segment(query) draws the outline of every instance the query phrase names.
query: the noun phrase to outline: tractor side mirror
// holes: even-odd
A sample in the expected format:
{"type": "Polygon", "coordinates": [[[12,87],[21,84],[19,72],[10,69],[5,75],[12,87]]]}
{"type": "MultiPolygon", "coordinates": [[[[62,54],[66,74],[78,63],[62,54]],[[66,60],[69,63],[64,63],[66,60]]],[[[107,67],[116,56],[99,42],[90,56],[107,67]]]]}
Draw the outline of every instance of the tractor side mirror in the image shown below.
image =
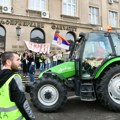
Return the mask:
{"type": "Polygon", "coordinates": [[[79,37],[85,37],[85,33],[81,32],[79,35],[79,37]]]}
{"type": "Polygon", "coordinates": [[[68,40],[70,44],[69,49],[69,51],[71,51],[74,45],[74,41],[70,40],[71,41],[68,40]]]}

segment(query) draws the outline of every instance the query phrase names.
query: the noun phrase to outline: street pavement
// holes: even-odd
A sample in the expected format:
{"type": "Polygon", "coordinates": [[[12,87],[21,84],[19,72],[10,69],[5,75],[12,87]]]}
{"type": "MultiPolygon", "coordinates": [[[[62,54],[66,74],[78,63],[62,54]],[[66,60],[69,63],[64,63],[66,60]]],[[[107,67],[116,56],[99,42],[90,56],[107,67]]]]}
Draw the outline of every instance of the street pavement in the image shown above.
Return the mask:
{"type": "Polygon", "coordinates": [[[57,112],[49,113],[44,113],[36,109],[33,104],[30,100],[29,94],[27,92],[26,94],[28,101],[29,102],[34,114],[35,114],[37,120],[120,120],[120,113],[115,113],[111,111],[108,110],[102,106],[101,105],[101,104],[96,101],[97,102],[86,102],[80,101],[79,97],[72,96],[71,95],[68,99],[67,103],[62,109],[57,112]]]}

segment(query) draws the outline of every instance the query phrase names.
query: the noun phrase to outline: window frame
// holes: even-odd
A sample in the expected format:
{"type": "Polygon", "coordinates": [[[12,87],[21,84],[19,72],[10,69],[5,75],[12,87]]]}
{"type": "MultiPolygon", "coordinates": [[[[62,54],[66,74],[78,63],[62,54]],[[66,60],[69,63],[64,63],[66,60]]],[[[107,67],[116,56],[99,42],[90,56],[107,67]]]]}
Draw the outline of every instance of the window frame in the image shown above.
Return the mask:
{"type": "Polygon", "coordinates": [[[111,27],[117,27],[118,25],[118,12],[117,11],[109,10],[108,13],[108,22],[111,27]],[[110,13],[112,13],[112,17],[110,17],[110,13]],[[116,13],[116,17],[115,15],[116,13]],[[115,18],[115,19],[114,20],[114,18],[115,18]]]}
{"type": "Polygon", "coordinates": [[[37,0],[38,1],[30,0],[28,1],[28,8],[29,10],[34,10],[34,11],[46,11],[46,8],[47,8],[46,5],[47,5],[47,0],[37,0]],[[38,2],[39,2],[39,5],[38,5],[38,2]],[[43,4],[45,4],[43,5],[43,4]],[[44,7],[43,6],[44,6],[44,7]],[[39,8],[39,9],[38,9],[39,8]]]}
{"type": "Polygon", "coordinates": [[[1,0],[0,5],[1,6],[11,7],[11,0],[1,0]]]}
{"type": "MultiPolygon", "coordinates": [[[[5,50],[6,45],[5,47],[6,41],[6,30],[4,26],[0,25],[0,28],[3,32],[3,34],[0,34],[1,38],[2,36],[2,41],[0,41],[0,53],[2,49],[4,52],[5,50]],[[3,46],[4,47],[1,47],[1,43],[3,46]]],[[[1,31],[1,33],[2,33],[2,32],[1,31]]]]}
{"type": "Polygon", "coordinates": [[[100,14],[100,10],[99,12],[100,9],[97,7],[93,6],[89,6],[89,23],[92,24],[99,25],[100,23],[99,18],[100,14]],[[92,10],[93,12],[94,13],[91,12],[92,10]],[[95,14],[96,13],[98,14],[95,14]]]}
{"type": "MultiPolygon", "coordinates": [[[[43,30],[38,28],[35,28],[31,30],[30,35],[30,40],[31,42],[40,43],[45,43],[45,34],[43,30]],[[36,41],[35,38],[40,36],[37,36],[33,38],[32,37],[32,33],[37,30],[39,32],[41,32],[42,36],[43,34],[43,39],[41,38],[39,38],[43,41],[36,41]]],[[[40,35],[41,34],[39,34],[39,35],[40,35]]]]}
{"type": "Polygon", "coordinates": [[[76,16],[77,12],[77,0],[63,0],[62,3],[62,14],[65,15],[72,16],[76,16]],[[70,9],[70,10],[69,11],[69,9],[70,9]]]}

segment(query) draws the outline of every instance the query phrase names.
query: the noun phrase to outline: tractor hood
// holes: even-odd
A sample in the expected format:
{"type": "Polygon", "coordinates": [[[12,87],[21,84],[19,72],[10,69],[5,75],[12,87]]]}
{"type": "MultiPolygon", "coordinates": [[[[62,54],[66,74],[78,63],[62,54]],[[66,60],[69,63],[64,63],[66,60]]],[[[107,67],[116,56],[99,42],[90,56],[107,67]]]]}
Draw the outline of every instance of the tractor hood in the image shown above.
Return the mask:
{"type": "Polygon", "coordinates": [[[43,73],[48,72],[46,71],[55,72],[65,77],[66,78],[67,78],[71,77],[75,75],[75,67],[74,63],[75,65],[74,61],[68,61],[70,62],[65,62],[63,63],[50,68],[50,69],[47,70],[43,72],[39,75],[39,78],[42,77],[43,73]]]}

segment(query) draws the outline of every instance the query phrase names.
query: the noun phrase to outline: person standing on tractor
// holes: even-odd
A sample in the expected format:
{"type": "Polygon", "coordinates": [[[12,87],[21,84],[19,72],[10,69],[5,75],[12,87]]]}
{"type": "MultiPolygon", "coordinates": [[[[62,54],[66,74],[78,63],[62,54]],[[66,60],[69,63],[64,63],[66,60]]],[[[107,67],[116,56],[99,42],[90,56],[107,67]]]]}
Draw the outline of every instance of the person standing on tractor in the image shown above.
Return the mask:
{"type": "Polygon", "coordinates": [[[0,72],[0,118],[3,120],[35,120],[35,116],[34,116],[27,100],[26,99],[23,88],[21,76],[17,73],[19,69],[21,62],[17,53],[11,52],[6,52],[1,55],[1,60],[3,67],[1,71],[0,72]]]}
{"type": "Polygon", "coordinates": [[[96,42],[98,43],[95,43],[95,57],[98,58],[101,56],[103,59],[105,56],[105,54],[106,52],[104,44],[101,43],[100,45],[100,42],[96,42]]]}

